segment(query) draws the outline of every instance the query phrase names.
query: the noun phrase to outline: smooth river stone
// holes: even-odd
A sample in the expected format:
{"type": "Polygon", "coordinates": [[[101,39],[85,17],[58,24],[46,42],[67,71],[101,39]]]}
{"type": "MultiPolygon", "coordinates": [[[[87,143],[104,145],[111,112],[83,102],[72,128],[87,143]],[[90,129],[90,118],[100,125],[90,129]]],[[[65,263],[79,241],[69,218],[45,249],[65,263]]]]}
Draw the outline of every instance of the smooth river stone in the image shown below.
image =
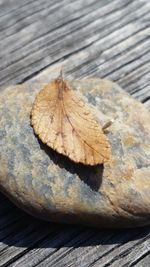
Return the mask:
{"type": "Polygon", "coordinates": [[[145,225],[150,223],[150,114],[141,103],[139,103],[126,93],[116,84],[106,80],[96,79],[86,79],[81,81],[75,81],[71,82],[72,86],[84,99],[92,108],[98,121],[103,125],[110,120],[114,119],[114,121],[107,131],[108,138],[111,145],[112,157],[111,161],[103,165],[99,165],[92,167],[73,163],[68,158],[61,155],[42,144],[34,134],[32,127],[30,125],[30,114],[32,105],[36,95],[43,85],[39,83],[28,83],[7,88],[1,90],[0,103],[0,190],[5,194],[19,207],[31,214],[45,220],[70,223],[78,223],[98,227],[133,227],[145,225]]]}

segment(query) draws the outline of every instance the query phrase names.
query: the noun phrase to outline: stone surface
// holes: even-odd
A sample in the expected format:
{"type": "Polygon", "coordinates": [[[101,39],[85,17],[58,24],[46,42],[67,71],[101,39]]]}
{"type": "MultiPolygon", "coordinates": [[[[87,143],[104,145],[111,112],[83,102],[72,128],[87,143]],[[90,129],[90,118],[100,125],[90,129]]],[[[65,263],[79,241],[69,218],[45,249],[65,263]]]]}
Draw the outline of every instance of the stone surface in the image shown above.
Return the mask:
{"type": "Polygon", "coordinates": [[[92,167],[73,163],[67,158],[60,155],[41,143],[34,134],[30,122],[30,112],[35,96],[44,84],[38,83],[29,83],[2,89],[0,99],[0,142],[1,146],[0,153],[0,190],[5,194],[18,206],[33,215],[41,218],[47,220],[70,223],[78,223],[100,227],[129,227],[145,225],[150,223],[150,114],[143,106],[121,90],[118,85],[106,80],[94,79],[84,79],[86,80],[72,82],[72,85],[92,107],[95,112],[97,119],[102,125],[111,119],[116,118],[107,133],[111,146],[112,154],[112,158],[110,162],[92,167]]]}

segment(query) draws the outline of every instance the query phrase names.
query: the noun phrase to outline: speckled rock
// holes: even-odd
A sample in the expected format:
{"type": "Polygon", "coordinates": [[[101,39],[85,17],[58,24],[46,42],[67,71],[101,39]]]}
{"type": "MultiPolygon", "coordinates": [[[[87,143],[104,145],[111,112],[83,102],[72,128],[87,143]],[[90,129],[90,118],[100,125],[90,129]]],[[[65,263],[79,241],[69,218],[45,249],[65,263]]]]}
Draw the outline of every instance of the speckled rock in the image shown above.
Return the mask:
{"type": "Polygon", "coordinates": [[[33,215],[41,218],[45,220],[70,223],[79,223],[99,227],[132,227],[145,225],[150,223],[150,115],[143,105],[133,99],[115,84],[107,80],[95,79],[85,79],[85,80],[72,82],[72,86],[91,105],[95,112],[97,119],[102,125],[108,121],[116,118],[110,127],[107,135],[111,145],[112,155],[111,161],[105,164],[92,167],[73,163],[67,158],[60,155],[41,143],[34,134],[30,122],[30,112],[35,96],[44,84],[32,83],[10,87],[2,90],[0,98],[0,142],[1,146],[0,153],[0,190],[5,194],[18,206],[33,215]]]}

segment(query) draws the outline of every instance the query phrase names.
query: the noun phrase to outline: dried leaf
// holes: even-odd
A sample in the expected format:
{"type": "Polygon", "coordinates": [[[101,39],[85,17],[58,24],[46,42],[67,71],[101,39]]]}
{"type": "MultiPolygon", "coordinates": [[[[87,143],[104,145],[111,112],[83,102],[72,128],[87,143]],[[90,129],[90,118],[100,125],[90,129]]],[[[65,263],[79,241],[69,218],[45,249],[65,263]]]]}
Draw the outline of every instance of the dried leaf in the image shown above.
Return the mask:
{"type": "Polygon", "coordinates": [[[61,78],[52,81],[45,87],[39,92],[35,100],[32,110],[31,119],[31,123],[33,127],[35,132],[41,140],[42,142],[46,144],[53,149],[62,154],[68,157],[75,162],[78,162],[89,165],[94,165],[103,163],[110,159],[110,147],[107,139],[98,123],[97,123],[88,107],[77,95],[69,86],[69,84],[61,78]]]}

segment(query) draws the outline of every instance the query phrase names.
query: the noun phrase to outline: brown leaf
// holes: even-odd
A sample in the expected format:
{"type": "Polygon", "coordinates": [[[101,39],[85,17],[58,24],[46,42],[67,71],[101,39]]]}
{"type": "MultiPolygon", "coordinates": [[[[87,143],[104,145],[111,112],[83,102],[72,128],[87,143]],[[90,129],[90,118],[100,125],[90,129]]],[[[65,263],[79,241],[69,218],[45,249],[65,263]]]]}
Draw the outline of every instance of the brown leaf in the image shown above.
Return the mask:
{"type": "Polygon", "coordinates": [[[110,156],[110,147],[106,137],[103,132],[102,129],[93,117],[88,107],[77,95],[69,86],[69,84],[61,78],[52,81],[39,92],[35,100],[32,110],[31,119],[31,123],[33,127],[35,132],[41,140],[42,142],[46,144],[53,149],[62,154],[68,157],[75,162],[79,162],[84,164],[93,165],[100,164],[105,162],[109,160],[110,156]]]}

